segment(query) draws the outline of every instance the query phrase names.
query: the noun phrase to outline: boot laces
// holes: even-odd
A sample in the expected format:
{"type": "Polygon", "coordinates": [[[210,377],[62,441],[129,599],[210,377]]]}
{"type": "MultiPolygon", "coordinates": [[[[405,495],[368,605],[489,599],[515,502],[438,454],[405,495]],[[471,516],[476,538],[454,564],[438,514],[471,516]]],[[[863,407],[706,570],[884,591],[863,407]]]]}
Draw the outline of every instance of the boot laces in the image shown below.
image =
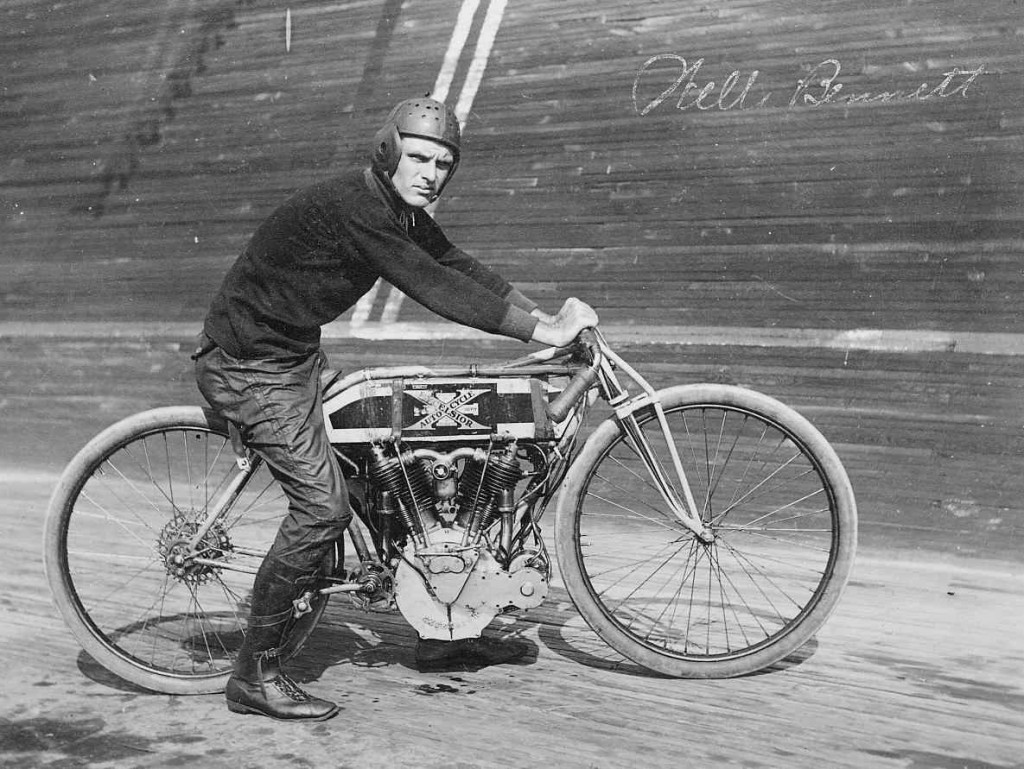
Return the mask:
{"type": "Polygon", "coordinates": [[[307,702],[313,699],[310,695],[300,688],[290,677],[283,673],[281,673],[270,682],[279,691],[294,702],[307,702]]]}

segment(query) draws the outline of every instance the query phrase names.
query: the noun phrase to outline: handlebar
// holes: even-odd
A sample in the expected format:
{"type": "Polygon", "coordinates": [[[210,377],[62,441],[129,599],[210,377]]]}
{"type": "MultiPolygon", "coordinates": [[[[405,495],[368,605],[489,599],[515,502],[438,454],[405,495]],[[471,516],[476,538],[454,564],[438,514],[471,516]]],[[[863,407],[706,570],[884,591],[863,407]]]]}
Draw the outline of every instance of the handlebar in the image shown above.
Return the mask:
{"type": "Polygon", "coordinates": [[[565,389],[547,406],[547,414],[555,423],[564,421],[577,402],[595,383],[597,379],[600,360],[600,347],[595,331],[589,328],[583,330],[577,338],[575,344],[586,349],[591,361],[590,365],[576,373],[570,380],[565,389]]]}

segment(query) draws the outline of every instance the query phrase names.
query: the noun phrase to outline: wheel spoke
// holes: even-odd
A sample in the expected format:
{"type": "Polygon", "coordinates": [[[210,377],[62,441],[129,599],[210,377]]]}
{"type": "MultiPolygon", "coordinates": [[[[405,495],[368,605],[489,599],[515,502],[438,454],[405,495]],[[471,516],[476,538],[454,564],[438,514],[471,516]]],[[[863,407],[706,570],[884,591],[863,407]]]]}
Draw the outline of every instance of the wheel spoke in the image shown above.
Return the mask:
{"type": "MultiPolygon", "coordinates": [[[[165,691],[183,691],[184,681],[195,678],[194,691],[211,691],[229,674],[246,626],[254,569],[271,546],[287,506],[282,491],[262,462],[218,521],[214,521],[194,551],[189,544],[207,520],[211,506],[240,471],[225,435],[200,425],[174,423],[163,427],[145,426],[116,439],[84,466],[85,477],[70,486],[68,499],[56,502],[62,521],[59,535],[48,537],[48,548],[57,548],[50,562],[59,564],[63,577],[51,583],[70,609],[63,614],[97,661],[140,685],[160,689],[165,679],[176,683],[165,691]]],[[[328,599],[316,599],[313,612],[304,616],[291,644],[299,644],[315,625],[328,599]]],[[[334,570],[333,549],[324,569],[334,570]]]]}
{"type": "MultiPolygon", "coordinates": [[[[715,664],[754,658],[772,659],[769,647],[779,644],[815,608],[829,579],[843,533],[829,480],[799,432],[753,408],[716,404],[663,404],[691,487],[711,537],[698,539],[678,525],[631,441],[622,435],[610,440],[593,461],[576,504],[577,567],[594,605],[597,627],[608,627],[607,639],[623,653],[650,664],[650,652],[682,664],[715,664]]],[[[637,421],[661,467],[668,467],[666,442],[653,415],[637,421]]],[[[675,663],[665,662],[667,671],[681,669],[675,663]]]]}

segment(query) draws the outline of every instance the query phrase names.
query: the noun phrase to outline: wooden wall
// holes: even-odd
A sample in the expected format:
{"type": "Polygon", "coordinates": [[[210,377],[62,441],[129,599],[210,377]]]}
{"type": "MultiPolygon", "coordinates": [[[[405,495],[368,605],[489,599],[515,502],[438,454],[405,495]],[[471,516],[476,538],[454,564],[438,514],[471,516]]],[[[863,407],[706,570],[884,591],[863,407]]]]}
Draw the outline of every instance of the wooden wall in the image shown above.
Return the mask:
{"type": "MultiPolygon", "coordinates": [[[[570,292],[592,301],[610,326],[660,327],[660,345],[630,345],[627,354],[660,384],[701,378],[748,385],[781,397],[807,413],[837,445],[859,492],[864,540],[883,542],[895,531],[906,541],[973,554],[1020,552],[1024,534],[1020,391],[1023,329],[1024,26],[1017,2],[953,0],[722,0],[712,3],[671,0],[509,0],[465,133],[465,161],[437,213],[454,240],[501,269],[549,307],[570,292]],[[988,335],[1017,340],[1006,355],[950,350],[801,348],[796,330],[862,330],[988,335]],[[686,326],[709,327],[709,346],[663,343],[686,326]],[[684,72],[683,58],[694,76],[657,106],[645,109],[684,72]],[[770,330],[778,344],[764,347],[752,330],[770,330]]],[[[198,328],[211,294],[257,222],[292,189],[367,159],[369,137],[393,102],[432,89],[461,4],[452,0],[373,0],[285,5],[268,0],[92,0],[88,3],[12,0],[0,9],[0,330],[22,321],[131,323],[160,321],[198,328]],[[286,41],[285,10],[292,12],[290,51],[286,41]]],[[[43,397],[51,414],[73,413],[88,428],[138,406],[196,395],[179,346],[170,357],[116,365],[153,366],[147,390],[128,379],[94,404],[95,389],[122,370],[104,371],[102,347],[10,340],[0,375],[0,448],[19,463],[53,450],[49,437],[65,434],[33,405],[43,397]]],[[[483,0],[452,86],[459,93],[489,0],[483,0]]],[[[398,320],[427,320],[427,312],[405,301],[398,320]]],[[[465,344],[434,347],[430,356],[467,354],[465,344]]],[[[341,364],[364,348],[335,343],[341,364]]],[[[423,354],[420,343],[397,343],[402,356],[423,354]]],[[[378,319],[386,291],[369,316],[378,319]]]]}
{"type": "MultiPolygon", "coordinates": [[[[1024,107],[1019,6],[1009,0],[845,3],[832,0],[661,2],[511,0],[466,128],[465,162],[437,214],[457,242],[486,257],[544,301],[576,292],[599,306],[608,322],[844,329],[862,327],[1020,332],[1024,107]],[[840,99],[816,106],[801,102],[797,82],[833,73],[839,62],[840,99]],[[682,58],[693,71],[691,91],[684,84],[644,116],[639,114],[683,72],[682,58]]],[[[460,5],[449,0],[293,3],[290,51],[285,44],[285,5],[265,0],[62,3],[23,0],[0,9],[3,70],[0,98],[0,257],[6,273],[0,320],[198,319],[222,272],[262,216],[291,189],[364,159],[368,136],[393,100],[432,88],[460,5]]],[[[425,317],[409,302],[401,319],[425,317]]],[[[819,83],[805,92],[820,100],[826,95],[819,83]]]]}

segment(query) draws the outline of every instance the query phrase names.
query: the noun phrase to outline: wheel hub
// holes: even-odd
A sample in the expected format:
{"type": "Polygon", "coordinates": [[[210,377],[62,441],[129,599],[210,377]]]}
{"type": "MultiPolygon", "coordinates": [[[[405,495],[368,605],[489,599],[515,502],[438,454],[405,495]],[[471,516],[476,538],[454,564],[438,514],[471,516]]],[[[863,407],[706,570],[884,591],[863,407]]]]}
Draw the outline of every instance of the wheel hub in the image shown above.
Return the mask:
{"type": "Polygon", "coordinates": [[[231,542],[220,523],[213,525],[194,548],[189,544],[200,529],[194,514],[177,514],[162,530],[158,539],[158,549],[163,559],[166,571],[173,579],[190,584],[203,584],[208,582],[217,569],[208,563],[198,563],[194,560],[200,557],[204,559],[222,559],[231,548],[231,542]]]}

